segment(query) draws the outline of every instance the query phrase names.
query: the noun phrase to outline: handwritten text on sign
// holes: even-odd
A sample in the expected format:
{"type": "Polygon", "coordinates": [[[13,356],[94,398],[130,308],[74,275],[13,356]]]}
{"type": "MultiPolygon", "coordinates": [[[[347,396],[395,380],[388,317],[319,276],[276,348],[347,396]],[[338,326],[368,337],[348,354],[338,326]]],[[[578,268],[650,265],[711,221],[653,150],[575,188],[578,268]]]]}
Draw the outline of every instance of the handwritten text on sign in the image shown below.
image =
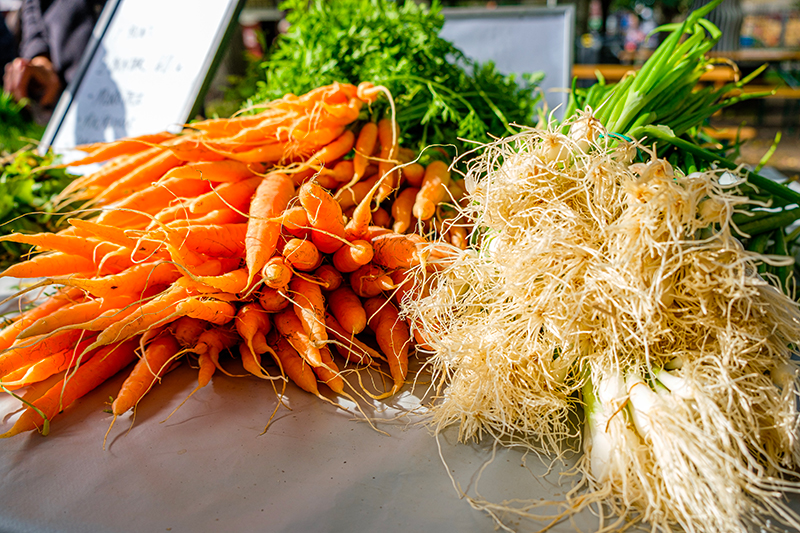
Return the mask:
{"type": "Polygon", "coordinates": [[[215,38],[230,6],[230,0],[134,0],[120,3],[99,45],[68,109],[53,145],[56,150],[67,150],[77,145],[111,140],[161,131],[179,126],[186,120],[198,88],[206,74],[209,56],[215,53],[215,38]]]}

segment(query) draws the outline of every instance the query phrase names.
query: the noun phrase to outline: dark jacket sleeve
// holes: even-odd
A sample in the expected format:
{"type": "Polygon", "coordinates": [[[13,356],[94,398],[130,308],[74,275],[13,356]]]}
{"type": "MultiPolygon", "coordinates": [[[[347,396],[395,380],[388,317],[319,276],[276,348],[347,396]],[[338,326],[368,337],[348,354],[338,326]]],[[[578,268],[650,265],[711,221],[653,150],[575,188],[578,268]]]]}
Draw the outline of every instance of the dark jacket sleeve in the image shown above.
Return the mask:
{"type": "Polygon", "coordinates": [[[22,41],[20,47],[21,56],[29,59],[38,55],[48,55],[56,71],[65,83],[69,83],[73,76],[91,36],[97,17],[96,0],[24,0],[21,19],[22,29],[22,41]]]}

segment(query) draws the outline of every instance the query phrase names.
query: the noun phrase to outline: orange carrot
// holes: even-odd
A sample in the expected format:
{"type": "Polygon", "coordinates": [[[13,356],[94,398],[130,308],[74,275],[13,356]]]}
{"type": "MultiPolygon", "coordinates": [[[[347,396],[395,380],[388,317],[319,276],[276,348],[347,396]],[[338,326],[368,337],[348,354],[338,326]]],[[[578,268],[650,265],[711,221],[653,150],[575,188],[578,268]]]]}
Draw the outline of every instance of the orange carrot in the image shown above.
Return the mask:
{"type": "Polygon", "coordinates": [[[235,318],[235,327],[240,336],[244,339],[246,347],[255,355],[256,351],[253,344],[266,345],[265,339],[271,328],[271,323],[269,319],[269,314],[257,303],[249,303],[242,306],[238,311],[235,318]]]}
{"type": "Polygon", "coordinates": [[[28,407],[10,430],[1,436],[7,437],[42,427],[41,432],[46,435],[49,429],[49,421],[69,406],[75,401],[100,385],[131,363],[135,358],[135,351],[138,345],[138,339],[132,339],[123,343],[107,346],[98,350],[93,354],[87,354],[78,368],[48,390],[44,395],[32,402],[35,409],[28,407]]]}
{"type": "Polygon", "coordinates": [[[201,161],[188,163],[172,169],[165,173],[158,183],[160,184],[167,180],[176,178],[180,179],[201,180],[215,183],[234,182],[253,177],[256,172],[261,170],[260,165],[251,165],[238,161],[224,159],[216,161],[201,161]]]}
{"type": "Polygon", "coordinates": [[[403,385],[408,372],[408,350],[411,340],[410,332],[407,324],[400,319],[398,311],[390,301],[383,297],[375,297],[365,301],[364,306],[368,316],[368,325],[375,333],[376,341],[387,358],[394,385],[383,397],[396,393],[403,385]]]}
{"type": "Polygon", "coordinates": [[[103,166],[95,172],[78,178],[68,185],[56,198],[60,200],[74,196],[76,191],[93,187],[98,189],[102,189],[118,181],[126,175],[153,159],[156,155],[163,153],[163,149],[159,147],[153,147],[129,156],[123,156],[103,166]]]}
{"type": "Polygon", "coordinates": [[[102,313],[110,309],[117,309],[133,302],[134,298],[127,295],[119,295],[106,298],[89,299],[66,306],[54,311],[30,324],[29,326],[19,333],[18,340],[50,333],[58,329],[89,321],[96,318],[102,313]]]}
{"type": "Polygon", "coordinates": [[[231,294],[235,294],[245,292],[249,286],[247,269],[243,268],[215,276],[197,276],[198,281],[212,288],[231,294]]]}
{"type": "Polygon", "coordinates": [[[329,333],[329,337],[339,353],[343,357],[349,362],[354,362],[366,365],[372,365],[374,360],[385,359],[383,355],[362,342],[354,336],[346,331],[344,327],[329,313],[326,313],[326,323],[329,333]]]}
{"type": "Polygon", "coordinates": [[[310,227],[306,210],[300,204],[286,209],[281,216],[281,221],[284,229],[291,235],[297,238],[304,239],[310,238],[310,227]]]}
{"type": "Polygon", "coordinates": [[[262,182],[258,186],[252,199],[249,212],[250,217],[248,222],[245,240],[246,248],[246,262],[249,273],[248,281],[251,282],[257,273],[263,268],[267,261],[274,253],[281,226],[281,222],[275,219],[286,209],[295,192],[293,182],[286,174],[274,172],[264,177],[262,182]]]}
{"type": "Polygon", "coordinates": [[[163,151],[146,163],[138,166],[134,170],[110,184],[95,196],[95,200],[103,202],[108,202],[123,198],[127,195],[160,178],[168,170],[180,164],[180,160],[170,151],[163,151]]]}
{"type": "Polygon", "coordinates": [[[355,141],[355,136],[352,131],[347,130],[332,142],[327,144],[321,149],[309,157],[305,164],[317,167],[325,166],[346,155],[353,148],[355,141]]]}
{"type": "Polygon", "coordinates": [[[314,345],[320,347],[327,339],[324,317],[325,309],[325,300],[319,285],[296,275],[289,284],[294,310],[302,325],[304,331],[314,345]]]}
{"type": "Polygon", "coordinates": [[[352,272],[349,277],[350,285],[355,293],[362,297],[367,298],[376,296],[386,290],[391,290],[394,286],[391,279],[381,267],[373,263],[369,263],[352,272]]]}
{"type": "Polygon", "coordinates": [[[347,183],[354,177],[354,164],[352,160],[343,160],[336,163],[330,172],[335,181],[342,183],[347,183]]]}
{"type": "Polygon", "coordinates": [[[79,330],[66,330],[53,334],[30,338],[18,341],[8,348],[0,353],[0,377],[27,365],[41,360],[50,355],[64,350],[73,346],[85,333],[79,330]]]}
{"type": "Polygon", "coordinates": [[[320,396],[315,375],[312,369],[285,338],[279,335],[271,336],[272,344],[275,348],[273,355],[274,358],[288,378],[302,389],[316,396],[320,396]]]}
{"type": "Polygon", "coordinates": [[[79,288],[96,297],[104,297],[116,294],[139,295],[148,287],[168,285],[178,280],[183,275],[174,264],[167,262],[140,263],[118,274],[92,278],[83,278],[76,276],[53,278],[58,282],[72,287],[79,288]]]}
{"type": "MultiPolygon", "coordinates": [[[[9,373],[2,378],[3,386],[9,389],[16,389],[42,381],[58,373],[69,369],[80,363],[80,359],[86,349],[93,341],[95,337],[90,337],[75,346],[47,356],[43,359],[28,366],[9,373]]],[[[86,358],[84,355],[83,359],[85,362],[86,358]]]]}
{"type": "Polygon", "coordinates": [[[238,334],[234,331],[227,328],[217,327],[212,327],[201,334],[195,347],[194,351],[200,354],[199,363],[201,367],[201,371],[198,377],[198,383],[199,387],[205,386],[213,375],[215,368],[230,376],[230,374],[222,368],[219,362],[219,357],[222,352],[235,346],[239,339],[238,334]],[[211,367],[207,366],[210,361],[211,367]]]}
{"type": "Polygon", "coordinates": [[[378,136],[381,147],[378,166],[379,164],[380,185],[376,194],[375,201],[377,206],[392,193],[399,185],[400,173],[396,166],[399,162],[397,159],[399,149],[398,128],[396,122],[390,119],[383,119],[378,122],[378,136]]]}
{"type": "Polygon", "coordinates": [[[261,354],[251,349],[244,343],[240,343],[238,349],[243,368],[251,374],[257,377],[269,380],[284,379],[286,378],[271,376],[263,367],[261,361],[261,354]]]}
{"type": "Polygon", "coordinates": [[[414,187],[406,187],[397,196],[392,205],[392,217],[395,221],[392,228],[395,233],[401,234],[406,232],[411,225],[413,215],[412,210],[420,189],[414,187]]]}
{"type": "Polygon", "coordinates": [[[270,313],[276,313],[283,310],[291,303],[287,297],[288,286],[276,289],[267,287],[262,288],[258,297],[258,301],[264,310],[270,313]]]}
{"type": "Polygon", "coordinates": [[[11,346],[19,333],[37,320],[50,314],[61,308],[70,304],[77,299],[82,299],[83,295],[82,291],[74,289],[62,289],[62,290],[41,303],[17,315],[12,322],[0,331],[0,352],[11,346]]]}
{"type": "Polygon", "coordinates": [[[355,335],[361,333],[366,326],[367,322],[366,313],[362,305],[361,300],[357,294],[348,286],[342,286],[333,292],[328,299],[329,306],[328,307],[330,313],[335,317],[337,321],[349,335],[355,335]]]}
{"type": "Polygon", "coordinates": [[[194,225],[211,225],[236,224],[248,222],[245,214],[226,207],[226,208],[213,210],[206,213],[201,213],[191,218],[178,219],[171,221],[168,225],[173,228],[187,227],[194,225]]]}
{"type": "Polygon", "coordinates": [[[378,125],[373,122],[367,122],[360,130],[355,146],[355,154],[353,158],[353,174],[351,183],[355,183],[365,176],[365,172],[370,160],[374,153],[378,138],[378,125]]]}
{"type": "Polygon", "coordinates": [[[307,212],[308,219],[312,229],[312,241],[322,253],[333,253],[344,243],[345,227],[341,206],[326,190],[312,180],[303,184],[298,191],[298,196],[301,204],[307,212]]]}
{"type": "Polygon", "coordinates": [[[392,294],[392,299],[400,306],[408,293],[414,289],[414,279],[407,269],[400,268],[392,271],[390,277],[396,286],[392,294]]]}
{"type": "Polygon", "coordinates": [[[437,205],[444,200],[447,194],[447,187],[450,181],[450,173],[447,163],[437,160],[430,162],[426,169],[423,180],[412,210],[413,215],[422,220],[430,219],[434,215],[437,205]]]}
{"type": "Polygon", "coordinates": [[[203,213],[207,213],[213,210],[232,208],[242,210],[249,202],[254,192],[262,180],[261,176],[232,183],[223,183],[211,191],[199,196],[187,203],[188,211],[194,214],[203,213]]]}
{"type": "Polygon", "coordinates": [[[309,337],[304,330],[302,323],[295,313],[293,309],[288,309],[275,313],[274,322],[276,329],[312,368],[324,365],[319,349],[309,337]]]}
{"type": "Polygon", "coordinates": [[[135,137],[128,137],[109,142],[102,142],[77,146],[76,149],[88,153],[88,155],[76,161],[70,163],[71,166],[80,166],[100,162],[108,161],[114,158],[124,155],[130,155],[138,153],[164,141],[174,138],[174,134],[165,131],[160,133],[142,135],[135,137]]]}
{"type": "Polygon", "coordinates": [[[121,341],[141,333],[167,319],[173,315],[179,302],[189,297],[190,293],[185,283],[181,281],[186,278],[181,278],[157,297],[140,305],[128,316],[123,320],[115,322],[99,334],[97,341],[98,345],[103,345],[121,341]]]}
{"type": "Polygon", "coordinates": [[[342,273],[347,273],[352,272],[364,265],[368,264],[373,258],[373,249],[371,244],[364,240],[354,240],[347,245],[343,246],[333,254],[332,260],[335,268],[342,273]]]}
{"type": "Polygon", "coordinates": [[[337,190],[335,197],[342,210],[358,205],[363,200],[378,181],[379,176],[377,173],[371,175],[367,178],[360,181],[351,186],[346,185],[337,190]]]}
{"type": "Polygon", "coordinates": [[[291,269],[283,257],[279,255],[275,255],[267,261],[262,270],[262,277],[266,286],[275,289],[285,287],[290,281],[293,274],[291,269]]]}
{"type": "Polygon", "coordinates": [[[164,334],[151,342],[146,348],[142,357],[136,364],[130,374],[125,380],[116,398],[112,403],[112,413],[116,416],[121,415],[137,405],[142,398],[152,387],[168,370],[180,351],[180,346],[177,340],[171,334],[164,334]]]}
{"type": "Polygon", "coordinates": [[[292,238],[285,244],[282,252],[285,260],[288,263],[295,269],[303,271],[311,271],[318,267],[322,259],[319,251],[313,242],[296,238],[292,238]]]}
{"type": "Polygon", "coordinates": [[[374,237],[371,242],[373,247],[374,253],[373,262],[378,265],[388,269],[403,268],[408,268],[420,264],[425,257],[424,246],[425,242],[424,238],[416,234],[399,234],[392,233],[374,237]]]}
{"type": "Polygon", "coordinates": [[[425,171],[425,167],[417,162],[405,164],[401,169],[402,176],[410,187],[419,188],[422,183],[425,171]]]}
{"type": "Polygon", "coordinates": [[[215,325],[223,325],[233,320],[236,313],[236,308],[232,303],[222,300],[198,297],[190,297],[177,304],[174,314],[178,316],[186,316],[196,318],[215,325]]]}
{"type": "Polygon", "coordinates": [[[175,230],[174,241],[189,250],[215,257],[239,257],[244,254],[246,234],[249,230],[249,224],[225,224],[203,225],[197,224],[175,230]]]}
{"type": "Polygon", "coordinates": [[[343,276],[336,268],[329,264],[322,264],[313,272],[319,283],[321,290],[327,292],[337,289],[343,282],[343,276]]]}
{"type": "Polygon", "coordinates": [[[313,368],[319,380],[326,384],[333,392],[340,394],[344,394],[344,382],[330,352],[326,345],[320,349],[323,365],[313,368]]]}
{"type": "Polygon", "coordinates": [[[188,347],[196,345],[200,336],[205,330],[207,326],[206,322],[197,318],[186,316],[182,316],[169,325],[169,330],[181,346],[188,347]]]}
{"type": "Polygon", "coordinates": [[[8,241],[35,246],[37,251],[55,251],[77,255],[90,259],[97,263],[105,255],[118,249],[117,246],[92,238],[73,235],[53,233],[45,233],[27,234],[13,233],[0,236],[0,242],[8,241]]]}

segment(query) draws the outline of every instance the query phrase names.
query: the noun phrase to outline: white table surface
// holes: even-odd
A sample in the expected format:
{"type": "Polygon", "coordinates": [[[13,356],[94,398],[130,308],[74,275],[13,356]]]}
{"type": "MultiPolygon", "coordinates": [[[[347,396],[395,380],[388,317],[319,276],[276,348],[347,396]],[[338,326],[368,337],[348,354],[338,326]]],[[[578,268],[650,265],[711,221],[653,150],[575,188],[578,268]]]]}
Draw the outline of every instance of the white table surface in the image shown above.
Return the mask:
{"type": "MultiPolygon", "coordinates": [[[[478,480],[481,467],[492,458],[492,443],[457,444],[455,431],[447,431],[435,439],[418,416],[408,416],[408,406],[418,406],[421,400],[407,390],[388,403],[374,403],[385,411],[372,413],[388,436],[380,434],[363,421],[290,385],[284,398],[291,409],[281,407],[267,432],[261,434],[277,402],[269,384],[256,378],[234,378],[215,374],[211,384],[193,395],[168,421],[162,422],[196,385],[196,372],[185,363],[165,376],[163,383],[151,391],[139,405],[133,426],[129,416],[118,418],[103,450],[103,439],[111,421],[103,403],[118,392],[125,370],[54,419],[48,437],[31,432],[0,441],[0,530],[4,533],[53,532],[175,532],[222,531],[319,532],[495,532],[495,521],[485,512],[473,509],[456,491],[442,459],[459,485],[473,497],[478,492],[493,503],[509,499],[561,499],[566,488],[557,486],[558,475],[541,478],[546,469],[539,459],[512,449],[500,449],[478,480]]],[[[18,414],[18,402],[6,394],[0,400],[0,430],[8,429],[18,414]]],[[[598,522],[586,512],[579,522],[560,522],[552,532],[592,531],[598,522]]],[[[544,524],[509,516],[505,523],[518,531],[536,531],[544,524]]]]}

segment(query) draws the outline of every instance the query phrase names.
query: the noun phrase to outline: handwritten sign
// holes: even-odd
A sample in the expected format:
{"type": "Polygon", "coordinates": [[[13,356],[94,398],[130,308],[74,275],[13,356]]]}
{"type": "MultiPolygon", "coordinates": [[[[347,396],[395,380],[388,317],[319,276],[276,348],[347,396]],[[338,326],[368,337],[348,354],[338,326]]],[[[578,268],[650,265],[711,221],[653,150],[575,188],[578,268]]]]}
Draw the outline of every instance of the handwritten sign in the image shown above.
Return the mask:
{"type": "Polygon", "coordinates": [[[43,149],[50,145],[56,152],[67,153],[77,145],[106,141],[179,128],[189,119],[207,88],[232,24],[243,4],[243,0],[118,0],[107,3],[82,60],[80,73],[65,91],[49,123],[42,142],[43,149]]]}

